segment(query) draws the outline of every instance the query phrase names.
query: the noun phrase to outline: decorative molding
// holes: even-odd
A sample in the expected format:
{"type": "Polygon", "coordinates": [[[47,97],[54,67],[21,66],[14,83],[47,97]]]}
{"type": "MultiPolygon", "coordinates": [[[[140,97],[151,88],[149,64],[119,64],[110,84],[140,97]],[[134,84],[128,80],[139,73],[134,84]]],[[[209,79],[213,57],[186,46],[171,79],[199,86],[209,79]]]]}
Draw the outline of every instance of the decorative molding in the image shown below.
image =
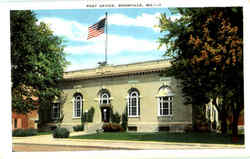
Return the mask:
{"type": "Polygon", "coordinates": [[[129,79],[128,84],[135,84],[140,82],[137,80],[130,80],[129,79]]]}
{"type": "Polygon", "coordinates": [[[161,76],[160,81],[171,81],[171,77],[162,77],[161,76]]]}
{"type": "Polygon", "coordinates": [[[171,66],[171,64],[169,60],[155,60],[153,61],[147,61],[136,63],[129,64],[117,65],[113,66],[113,65],[103,67],[99,67],[91,69],[86,69],[73,71],[65,72],[64,75],[64,81],[70,80],[71,81],[76,81],[80,80],[97,78],[110,77],[118,76],[131,75],[143,74],[147,73],[160,72],[171,66]]]}
{"type": "Polygon", "coordinates": [[[110,103],[108,104],[101,104],[98,106],[103,107],[112,107],[110,103]]]}
{"type": "Polygon", "coordinates": [[[73,87],[74,89],[78,89],[83,88],[82,85],[74,85],[73,87]]]}

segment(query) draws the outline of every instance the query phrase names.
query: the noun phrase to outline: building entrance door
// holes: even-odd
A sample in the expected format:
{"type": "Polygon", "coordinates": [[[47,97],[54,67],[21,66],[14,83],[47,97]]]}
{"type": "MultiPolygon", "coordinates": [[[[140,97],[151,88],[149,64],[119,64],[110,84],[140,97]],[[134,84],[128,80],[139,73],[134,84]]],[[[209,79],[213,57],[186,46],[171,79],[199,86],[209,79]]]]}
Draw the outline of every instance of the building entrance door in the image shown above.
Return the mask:
{"type": "Polygon", "coordinates": [[[105,122],[110,122],[110,108],[108,107],[102,107],[101,109],[102,117],[102,121],[105,122]]]}

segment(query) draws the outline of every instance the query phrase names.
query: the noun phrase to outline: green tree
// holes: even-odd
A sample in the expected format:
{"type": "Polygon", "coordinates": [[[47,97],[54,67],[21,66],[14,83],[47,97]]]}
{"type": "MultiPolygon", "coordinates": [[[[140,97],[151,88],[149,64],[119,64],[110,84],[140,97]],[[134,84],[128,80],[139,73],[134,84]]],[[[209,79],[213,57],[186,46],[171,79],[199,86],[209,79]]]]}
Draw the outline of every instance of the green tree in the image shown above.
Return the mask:
{"type": "Polygon", "coordinates": [[[173,74],[176,78],[181,80],[183,86],[182,90],[187,103],[193,104],[195,107],[199,107],[207,103],[211,98],[218,111],[222,128],[222,133],[226,133],[226,119],[231,111],[233,115],[233,135],[237,137],[237,125],[240,111],[243,109],[243,57],[243,21],[242,8],[182,8],[182,9],[171,10],[181,15],[181,18],[175,21],[172,21],[163,13],[160,18],[160,26],[161,32],[165,33],[165,36],[159,39],[161,46],[165,45],[167,49],[165,55],[173,58],[172,62],[173,66],[169,72],[173,74]]]}
{"type": "Polygon", "coordinates": [[[56,96],[60,96],[61,90],[56,87],[59,80],[63,78],[64,69],[67,63],[64,52],[63,53],[64,46],[62,45],[63,41],[59,37],[54,35],[53,33],[45,23],[38,24],[35,15],[32,11],[21,11],[11,11],[10,16],[11,42],[11,69],[12,91],[12,110],[19,113],[26,113],[32,110],[37,109],[38,104],[40,108],[42,107],[49,106],[50,102],[56,96]]]}

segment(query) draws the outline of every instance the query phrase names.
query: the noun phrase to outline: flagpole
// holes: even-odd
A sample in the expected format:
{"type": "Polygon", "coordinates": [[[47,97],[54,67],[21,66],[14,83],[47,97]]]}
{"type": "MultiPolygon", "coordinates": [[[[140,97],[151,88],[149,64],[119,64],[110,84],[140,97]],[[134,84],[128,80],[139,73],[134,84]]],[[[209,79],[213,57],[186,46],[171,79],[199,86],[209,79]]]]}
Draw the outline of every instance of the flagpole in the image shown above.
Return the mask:
{"type": "Polygon", "coordinates": [[[105,47],[105,64],[107,64],[107,53],[108,39],[108,27],[107,29],[108,25],[107,12],[105,14],[106,18],[105,16],[106,20],[105,26],[106,24],[105,28],[106,30],[106,34],[105,47]]]}

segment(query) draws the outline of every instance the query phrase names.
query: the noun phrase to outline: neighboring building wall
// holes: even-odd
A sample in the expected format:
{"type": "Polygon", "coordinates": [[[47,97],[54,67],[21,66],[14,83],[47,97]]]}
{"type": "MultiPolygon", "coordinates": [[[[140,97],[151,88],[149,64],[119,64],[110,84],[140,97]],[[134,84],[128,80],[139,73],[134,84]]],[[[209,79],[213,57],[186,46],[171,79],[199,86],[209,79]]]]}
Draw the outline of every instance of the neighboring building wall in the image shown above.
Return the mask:
{"type": "MultiPolygon", "coordinates": [[[[166,80],[158,75],[161,73],[153,70],[152,72],[130,74],[117,76],[102,77],[79,80],[69,80],[65,81],[61,84],[66,100],[61,106],[64,116],[62,126],[72,129],[73,126],[81,123],[81,118],[73,118],[73,102],[75,93],[81,93],[83,100],[83,113],[93,107],[95,111],[93,123],[89,123],[89,127],[102,124],[102,115],[99,100],[99,90],[106,89],[110,94],[110,103],[114,113],[118,112],[121,116],[125,111],[128,100],[129,91],[131,88],[135,88],[139,91],[140,97],[140,117],[128,117],[128,127],[137,127],[137,132],[155,132],[170,126],[170,130],[183,130],[185,126],[192,124],[192,110],[191,105],[184,105],[180,87],[177,81],[173,78],[166,80]],[[168,86],[170,90],[174,93],[173,100],[172,116],[160,117],[158,115],[158,99],[159,89],[163,86],[168,86]]],[[[147,65],[145,65],[143,69],[147,70],[147,65]]]]}
{"type": "Polygon", "coordinates": [[[14,129],[23,128],[23,129],[32,128],[37,129],[37,123],[34,121],[38,120],[38,115],[37,110],[35,110],[27,114],[20,114],[13,112],[12,113],[12,127],[13,131],[14,129]]]}

